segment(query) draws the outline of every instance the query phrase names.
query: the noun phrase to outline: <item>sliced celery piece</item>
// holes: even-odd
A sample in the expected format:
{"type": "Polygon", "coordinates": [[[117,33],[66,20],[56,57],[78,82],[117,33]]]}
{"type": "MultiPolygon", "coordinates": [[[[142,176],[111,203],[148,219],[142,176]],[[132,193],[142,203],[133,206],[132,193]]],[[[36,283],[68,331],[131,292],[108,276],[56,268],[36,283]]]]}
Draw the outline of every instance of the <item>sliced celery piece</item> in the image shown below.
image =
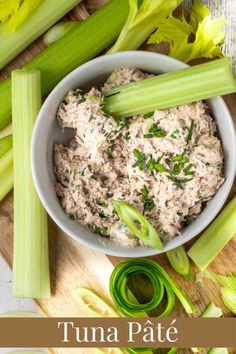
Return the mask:
{"type": "Polygon", "coordinates": [[[204,270],[217,256],[227,244],[233,237],[236,233],[236,196],[232,200],[217,217],[212,223],[204,232],[194,245],[192,246],[188,252],[189,257],[192,259],[199,269],[204,270]]]}
{"type": "Polygon", "coordinates": [[[34,123],[41,106],[41,96],[40,75],[40,71],[27,71],[20,70],[12,72],[12,111],[14,139],[14,243],[13,266],[13,293],[14,297],[47,298],[50,296],[49,268],[48,253],[48,244],[47,215],[41,203],[35,190],[31,174],[30,151],[31,137],[34,123]]]}
{"type": "Polygon", "coordinates": [[[223,316],[223,314],[222,309],[216,306],[212,300],[207,306],[206,308],[201,315],[202,318],[219,318],[223,316]]]}
{"type": "Polygon", "coordinates": [[[227,349],[228,348],[213,348],[209,350],[207,354],[227,354],[229,353],[227,349]]]}
{"type": "Polygon", "coordinates": [[[222,289],[221,287],[221,296],[224,303],[227,308],[235,315],[236,315],[236,291],[230,288],[223,287],[222,289]]]}
{"type": "Polygon", "coordinates": [[[104,109],[107,113],[119,118],[128,117],[138,114],[143,114],[152,112],[158,109],[164,109],[179,105],[190,103],[220,95],[236,92],[236,81],[233,74],[231,59],[225,58],[179,70],[156,76],[137,82],[118,87],[108,92],[105,92],[105,105],[104,109]]]}
{"type": "Polygon", "coordinates": [[[0,201],[2,201],[5,197],[11,190],[13,187],[13,149],[11,148],[0,160],[0,201]]]}
{"type": "MultiPolygon", "coordinates": [[[[28,70],[37,69],[41,71],[42,75],[42,95],[48,94],[55,86],[63,78],[74,69],[97,55],[112,44],[118,36],[127,16],[129,7],[127,0],[110,0],[107,4],[103,6],[92,15],[78,25],[50,47],[46,49],[31,61],[23,67],[28,70]]],[[[11,81],[10,78],[0,83],[0,95],[1,99],[0,112],[0,129],[10,123],[11,119],[11,81]]],[[[58,7],[58,1],[56,1],[55,8],[58,7]]]]}
{"type": "Polygon", "coordinates": [[[61,38],[68,32],[76,26],[79,22],[77,21],[68,21],[66,22],[61,22],[57,24],[51,28],[44,34],[43,39],[45,45],[49,46],[61,38]]]}
{"type": "Polygon", "coordinates": [[[58,4],[58,0],[43,0],[41,4],[38,7],[20,27],[13,33],[7,33],[5,30],[5,24],[0,26],[0,35],[1,39],[0,44],[0,70],[13,59],[21,52],[30,44],[41,35],[61,18],[74,7],[83,0],[64,0],[60,1],[60,5],[58,4]]]}
{"type": "Polygon", "coordinates": [[[96,293],[89,289],[85,288],[77,288],[73,290],[72,289],[72,294],[76,301],[85,308],[92,317],[119,317],[119,316],[115,310],[96,294],[96,293]]]}
{"type": "Polygon", "coordinates": [[[114,207],[121,219],[132,233],[142,241],[144,245],[159,249],[163,249],[163,244],[157,232],[148,220],[136,209],[132,206],[124,202],[120,201],[113,201],[114,207]]]}
{"type": "Polygon", "coordinates": [[[183,246],[181,246],[177,248],[166,252],[167,257],[171,265],[176,272],[185,277],[188,277],[190,274],[190,266],[189,259],[185,250],[183,246]]]}

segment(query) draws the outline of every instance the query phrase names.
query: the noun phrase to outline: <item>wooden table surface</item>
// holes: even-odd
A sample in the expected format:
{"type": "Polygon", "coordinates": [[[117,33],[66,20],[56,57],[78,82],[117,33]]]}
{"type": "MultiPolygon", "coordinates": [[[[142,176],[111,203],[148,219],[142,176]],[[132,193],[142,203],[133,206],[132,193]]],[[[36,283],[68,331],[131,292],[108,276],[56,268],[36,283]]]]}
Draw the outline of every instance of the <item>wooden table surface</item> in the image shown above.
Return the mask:
{"type": "MultiPolygon", "coordinates": [[[[79,286],[88,287],[95,290],[106,298],[109,303],[111,301],[108,290],[109,278],[114,266],[122,260],[116,257],[109,257],[91,250],[82,246],[74,241],[66,235],[49,219],[50,266],[51,270],[52,298],[48,300],[35,300],[45,315],[50,316],[88,316],[75,302],[72,298],[70,293],[71,289],[79,286]]],[[[205,307],[209,300],[212,300],[223,309],[226,316],[230,316],[229,312],[224,306],[219,295],[219,287],[211,281],[205,281],[204,288],[197,286],[194,279],[187,281],[176,275],[169,265],[165,255],[152,257],[167,270],[167,271],[188,294],[198,309],[197,317],[205,307]]],[[[12,193],[0,204],[0,253],[11,267],[12,264],[12,232],[13,220],[12,193]]],[[[235,54],[235,47],[233,44],[235,40],[235,16],[232,15],[236,8],[236,0],[204,0],[204,2],[210,4],[215,16],[224,13],[227,17],[229,21],[229,28],[227,42],[225,49],[228,53],[235,54]]],[[[209,269],[222,273],[228,273],[231,271],[236,271],[236,241],[234,238],[212,264],[209,269]]],[[[40,52],[44,47],[40,38],[0,73],[0,81],[8,76],[13,69],[22,65],[40,52]]],[[[84,19],[100,5],[106,1],[103,0],[91,0],[79,6],[66,18],[80,18],[84,19]]],[[[236,124],[236,95],[231,95],[224,98],[227,104],[232,113],[236,124]]],[[[52,352],[58,353],[93,353],[93,351],[88,349],[72,349],[68,350],[58,349],[52,352]]],[[[176,316],[187,316],[180,304],[177,304],[174,314],[176,316]]],[[[161,50],[151,46],[143,46],[147,50],[161,50]]],[[[178,353],[192,353],[187,349],[180,349],[178,353]]],[[[230,199],[236,192],[236,184],[231,192],[230,199]]],[[[184,5],[188,6],[191,1],[187,0],[184,5]]],[[[193,266],[195,273],[198,270],[193,266]]]]}

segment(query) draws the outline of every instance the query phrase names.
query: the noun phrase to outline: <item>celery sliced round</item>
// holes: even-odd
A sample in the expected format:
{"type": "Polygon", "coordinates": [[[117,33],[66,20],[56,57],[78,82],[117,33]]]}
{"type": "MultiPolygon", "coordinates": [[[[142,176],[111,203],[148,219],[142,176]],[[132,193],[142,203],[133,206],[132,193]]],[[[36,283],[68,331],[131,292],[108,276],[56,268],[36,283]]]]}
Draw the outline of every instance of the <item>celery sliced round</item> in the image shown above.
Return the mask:
{"type": "Polygon", "coordinates": [[[126,203],[121,201],[113,201],[114,207],[121,219],[133,234],[141,240],[144,244],[144,245],[159,249],[163,249],[163,244],[157,232],[151,224],[138,210],[126,203]]]}
{"type": "Polygon", "coordinates": [[[85,308],[88,313],[93,317],[119,317],[119,316],[115,310],[102,299],[94,292],[91,290],[87,288],[77,288],[73,290],[72,289],[72,294],[75,299],[79,304],[85,308]]]}
{"type": "Polygon", "coordinates": [[[220,289],[221,293],[221,296],[223,301],[225,305],[232,313],[236,315],[236,291],[232,289],[224,287],[220,289]]]}
{"type": "Polygon", "coordinates": [[[188,277],[190,274],[190,266],[189,259],[185,250],[183,246],[181,246],[177,248],[166,252],[167,257],[171,265],[176,272],[183,276],[188,277]]]}

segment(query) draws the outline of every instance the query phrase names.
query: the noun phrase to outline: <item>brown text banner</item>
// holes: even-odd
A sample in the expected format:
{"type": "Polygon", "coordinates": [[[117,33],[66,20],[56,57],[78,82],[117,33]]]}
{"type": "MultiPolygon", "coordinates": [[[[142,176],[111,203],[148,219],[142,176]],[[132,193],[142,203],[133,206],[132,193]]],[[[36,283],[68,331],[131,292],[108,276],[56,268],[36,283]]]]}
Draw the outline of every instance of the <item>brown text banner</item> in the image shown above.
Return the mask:
{"type": "Polygon", "coordinates": [[[30,348],[37,347],[77,348],[116,347],[163,348],[176,347],[180,348],[199,347],[236,347],[236,318],[207,319],[181,318],[169,318],[165,319],[153,318],[144,318],[140,319],[128,318],[19,318],[0,318],[0,347],[30,348]]]}

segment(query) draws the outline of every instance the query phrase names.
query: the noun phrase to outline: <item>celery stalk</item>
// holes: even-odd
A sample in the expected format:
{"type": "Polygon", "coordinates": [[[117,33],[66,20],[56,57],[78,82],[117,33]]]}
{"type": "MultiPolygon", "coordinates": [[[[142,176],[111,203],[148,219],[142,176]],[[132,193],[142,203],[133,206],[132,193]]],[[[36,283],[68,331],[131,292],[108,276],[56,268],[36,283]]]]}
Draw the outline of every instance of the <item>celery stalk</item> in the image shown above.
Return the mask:
{"type": "Polygon", "coordinates": [[[57,0],[44,0],[38,7],[29,17],[24,24],[23,24],[13,33],[7,33],[5,30],[5,25],[0,25],[0,35],[1,39],[0,44],[0,51],[1,55],[0,60],[0,70],[6,65],[36,39],[74,7],[83,0],[62,0],[59,5],[57,0]]]}
{"type": "Polygon", "coordinates": [[[191,272],[190,264],[189,263],[189,259],[185,250],[184,246],[181,246],[177,248],[166,252],[166,255],[171,265],[176,272],[185,277],[189,277],[191,272]]]}
{"type": "Polygon", "coordinates": [[[49,269],[48,255],[47,224],[47,215],[41,203],[35,190],[31,174],[30,155],[30,151],[31,137],[34,123],[41,106],[41,98],[40,75],[40,71],[21,71],[19,70],[12,73],[12,109],[14,140],[13,152],[14,154],[14,244],[13,267],[13,294],[15,297],[46,298],[50,296],[49,269]]]}
{"type": "Polygon", "coordinates": [[[202,235],[197,241],[190,249],[188,252],[189,257],[192,259],[199,269],[204,270],[216,257],[236,233],[236,196],[233,199],[217,217],[210,226],[206,229],[202,235]]]}
{"type": "Polygon", "coordinates": [[[228,57],[203,64],[149,78],[148,79],[118,87],[110,91],[105,93],[105,111],[110,114],[116,117],[127,117],[139,114],[145,114],[160,109],[164,109],[183,104],[194,102],[199,100],[206,99],[216,96],[236,92],[236,81],[233,74],[231,61],[228,57]]]}
{"type": "Polygon", "coordinates": [[[229,353],[227,349],[228,348],[213,348],[209,350],[207,354],[227,354],[229,353]]]}
{"type": "Polygon", "coordinates": [[[5,155],[0,159],[0,201],[2,201],[5,197],[11,190],[13,187],[13,150],[11,147],[11,149],[7,151],[5,155]]]}
{"type": "MultiPolygon", "coordinates": [[[[112,44],[118,36],[127,16],[129,7],[127,0],[111,0],[83,22],[80,23],[73,29],[66,34],[60,39],[23,67],[28,70],[37,69],[41,71],[42,75],[42,94],[45,95],[49,93],[59,81],[74,69],[97,55],[112,44]]],[[[0,129],[10,123],[11,119],[11,80],[8,79],[0,83],[0,95],[1,99],[0,112],[0,129]]]]}
{"type": "Polygon", "coordinates": [[[114,46],[110,49],[108,53],[113,53],[122,51],[133,50],[138,49],[143,43],[152,33],[156,29],[158,25],[158,21],[166,17],[173,12],[175,8],[181,4],[183,0],[144,0],[141,2],[138,0],[129,0],[130,9],[128,18],[122,30],[118,39],[114,46]]]}

